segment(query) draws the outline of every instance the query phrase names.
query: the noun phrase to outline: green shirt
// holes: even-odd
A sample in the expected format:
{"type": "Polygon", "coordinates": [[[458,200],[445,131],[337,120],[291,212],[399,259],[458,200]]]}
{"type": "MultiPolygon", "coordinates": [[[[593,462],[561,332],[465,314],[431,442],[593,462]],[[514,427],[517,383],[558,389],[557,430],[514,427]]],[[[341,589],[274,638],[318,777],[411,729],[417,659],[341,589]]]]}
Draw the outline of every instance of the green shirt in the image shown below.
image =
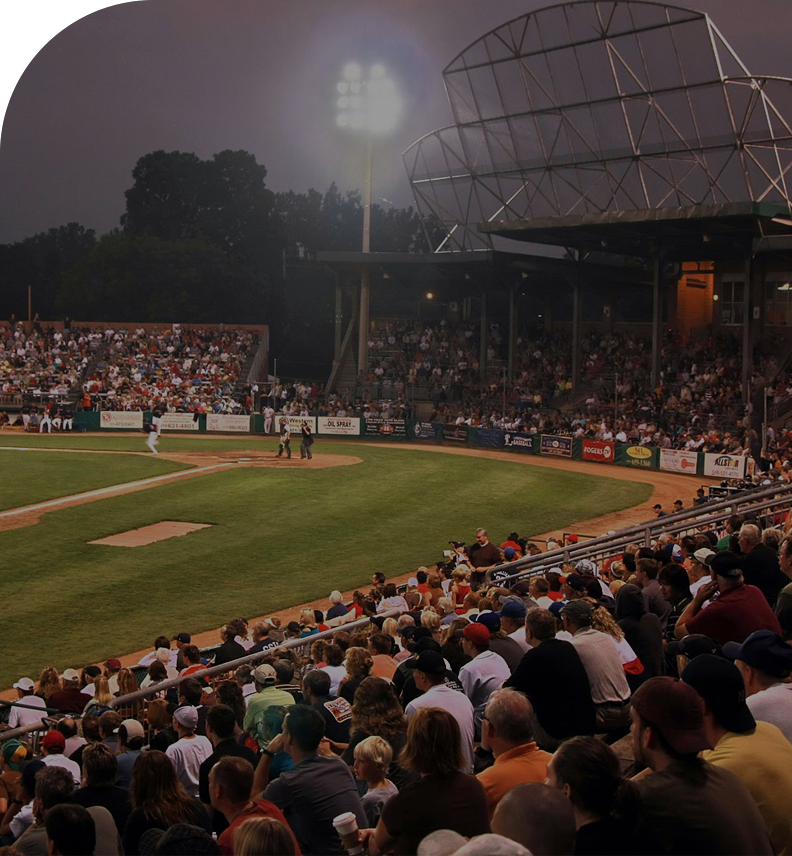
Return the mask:
{"type": "Polygon", "coordinates": [[[275,736],[280,733],[284,714],[283,708],[294,704],[294,698],[290,693],[277,689],[273,686],[268,686],[251,697],[243,723],[243,730],[257,740],[260,748],[264,749],[275,736]]]}

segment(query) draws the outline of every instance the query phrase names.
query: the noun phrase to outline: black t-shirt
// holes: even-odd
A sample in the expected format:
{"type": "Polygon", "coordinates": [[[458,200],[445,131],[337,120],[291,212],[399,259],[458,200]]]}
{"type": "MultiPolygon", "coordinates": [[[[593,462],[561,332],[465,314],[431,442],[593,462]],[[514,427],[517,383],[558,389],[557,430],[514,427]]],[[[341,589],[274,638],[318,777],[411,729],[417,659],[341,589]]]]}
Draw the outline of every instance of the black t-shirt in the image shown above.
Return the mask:
{"type": "Polygon", "coordinates": [[[214,665],[221,665],[226,663],[246,656],[246,651],[241,645],[232,639],[223,643],[216,651],[214,659],[214,665]]]}
{"type": "Polygon", "coordinates": [[[633,839],[632,831],[622,822],[611,817],[586,824],[578,829],[576,833],[574,856],[628,856],[641,851],[640,845],[636,850],[636,843],[633,839]]]}
{"type": "Polygon", "coordinates": [[[86,808],[97,806],[105,807],[113,817],[119,834],[123,834],[131,811],[128,796],[128,791],[116,786],[108,787],[83,787],[74,792],[73,801],[86,808]]]}
{"type": "Polygon", "coordinates": [[[561,739],[574,736],[594,734],[595,712],[589,681],[583,664],[573,645],[565,640],[550,639],[526,652],[513,675],[503,685],[507,687],[512,687],[524,693],[532,703],[536,715],[543,729],[554,738],[561,739]]]}
{"type": "MultiPolygon", "coordinates": [[[[223,757],[239,757],[249,761],[255,769],[257,762],[256,754],[246,746],[240,744],[233,738],[229,738],[216,744],[212,754],[202,762],[199,768],[199,797],[201,802],[206,805],[210,805],[209,784],[209,773],[213,766],[223,757]]],[[[212,824],[214,830],[219,836],[228,826],[228,822],[222,813],[215,811],[212,824]]]]}
{"type": "Polygon", "coordinates": [[[468,547],[468,555],[473,568],[487,567],[497,564],[501,559],[500,551],[491,541],[484,545],[475,544],[468,547]]]}
{"type": "Polygon", "coordinates": [[[759,544],[742,557],[742,568],[744,580],[746,584],[755,586],[761,590],[771,607],[775,605],[779,593],[788,581],[779,567],[779,561],[777,553],[771,548],[763,544],[759,544]]]}
{"type": "Polygon", "coordinates": [[[330,740],[340,743],[349,743],[349,738],[352,713],[351,707],[348,701],[342,697],[327,696],[318,700],[311,706],[321,714],[325,722],[325,736],[330,740]]]}
{"type": "MultiPolygon", "coordinates": [[[[123,837],[123,845],[125,856],[138,856],[140,839],[143,834],[150,829],[159,829],[163,828],[157,821],[147,815],[141,808],[132,811],[129,817],[123,837]]],[[[211,835],[212,829],[208,814],[203,806],[198,800],[194,799],[190,807],[183,818],[179,822],[197,825],[211,835]]]]}
{"type": "Polygon", "coordinates": [[[254,644],[247,652],[248,656],[250,654],[261,653],[267,650],[278,647],[279,643],[268,636],[267,637],[254,644]]]}
{"type": "Polygon", "coordinates": [[[172,726],[168,726],[155,734],[150,740],[149,749],[165,752],[169,746],[176,742],[179,738],[172,726]]]}

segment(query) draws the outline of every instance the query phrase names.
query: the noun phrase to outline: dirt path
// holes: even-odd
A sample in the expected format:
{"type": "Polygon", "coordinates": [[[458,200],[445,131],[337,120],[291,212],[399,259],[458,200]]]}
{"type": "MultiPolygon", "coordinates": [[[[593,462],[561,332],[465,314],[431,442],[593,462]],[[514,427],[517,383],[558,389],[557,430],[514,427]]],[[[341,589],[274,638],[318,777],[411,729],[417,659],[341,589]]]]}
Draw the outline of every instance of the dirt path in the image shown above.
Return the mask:
{"type": "MultiPolygon", "coordinates": [[[[646,501],[629,509],[576,521],[569,527],[587,535],[597,535],[651,519],[653,505],[658,502],[669,511],[674,500],[681,499],[687,504],[691,502],[696,489],[703,484],[716,484],[717,480],[694,476],[585,462],[495,451],[412,443],[390,445],[389,449],[481,457],[529,466],[608,477],[621,481],[651,483],[653,492],[646,501]]],[[[52,501],[62,503],[39,511],[33,505],[27,509],[14,509],[19,520],[29,513],[36,518],[18,525],[32,525],[46,511],[168,483],[178,478],[203,475],[209,470],[239,466],[314,467],[339,466],[360,463],[362,459],[351,456],[316,453],[312,462],[273,458],[272,452],[259,449],[247,451],[209,451],[162,454],[163,459],[193,464],[196,469],[155,477],[155,484],[147,484],[153,479],[101,489],[101,496],[79,495],[52,501]]],[[[284,623],[297,619],[302,608],[327,610],[329,590],[319,599],[276,612],[284,623]]],[[[192,642],[201,648],[221,642],[218,629],[192,634],[192,642]]],[[[150,648],[119,657],[124,666],[134,665],[150,648]]],[[[97,450],[73,450],[53,449],[50,451],[74,451],[79,453],[114,454],[148,454],[144,452],[104,452],[97,450]]],[[[539,541],[560,534],[560,529],[544,533],[533,533],[531,537],[539,541]]],[[[0,514],[0,530],[17,527],[8,523],[7,511],[0,514]]],[[[408,571],[392,580],[398,583],[405,582],[415,571],[408,571]]],[[[0,698],[15,698],[15,690],[0,692],[0,698]]],[[[373,442],[359,442],[354,444],[382,448],[384,444],[373,442]]],[[[250,625],[268,616],[250,618],[250,625]]],[[[352,590],[343,593],[346,599],[351,598],[352,590]]],[[[333,445],[332,441],[324,441],[322,446],[333,445]]],[[[353,441],[342,441],[346,445],[353,441]]]]}

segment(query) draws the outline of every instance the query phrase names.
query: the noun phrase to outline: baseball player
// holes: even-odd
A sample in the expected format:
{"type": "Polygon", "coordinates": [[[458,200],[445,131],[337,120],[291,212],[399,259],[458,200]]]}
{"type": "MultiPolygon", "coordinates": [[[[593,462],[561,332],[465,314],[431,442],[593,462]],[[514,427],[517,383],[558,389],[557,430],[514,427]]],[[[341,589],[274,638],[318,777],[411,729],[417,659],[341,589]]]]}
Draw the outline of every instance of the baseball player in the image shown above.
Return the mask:
{"type": "Polygon", "coordinates": [[[159,455],[155,447],[157,444],[159,439],[159,435],[155,426],[150,422],[144,422],[143,429],[147,434],[147,446],[154,455],[159,455]]]}
{"type": "Polygon", "coordinates": [[[43,433],[46,426],[47,434],[51,433],[52,429],[52,422],[48,410],[44,409],[40,418],[39,429],[39,433],[43,433]]]}
{"type": "Polygon", "coordinates": [[[280,437],[279,450],[277,456],[281,458],[285,449],[288,458],[291,459],[290,436],[290,426],[288,420],[285,418],[280,418],[280,437]]]}
{"type": "Polygon", "coordinates": [[[268,403],[264,408],[262,412],[264,419],[264,434],[269,435],[272,430],[273,419],[275,411],[268,403]]]}
{"type": "Polygon", "coordinates": [[[161,435],[162,427],[162,422],[163,410],[159,406],[153,410],[152,416],[152,423],[159,437],[161,435]]]}

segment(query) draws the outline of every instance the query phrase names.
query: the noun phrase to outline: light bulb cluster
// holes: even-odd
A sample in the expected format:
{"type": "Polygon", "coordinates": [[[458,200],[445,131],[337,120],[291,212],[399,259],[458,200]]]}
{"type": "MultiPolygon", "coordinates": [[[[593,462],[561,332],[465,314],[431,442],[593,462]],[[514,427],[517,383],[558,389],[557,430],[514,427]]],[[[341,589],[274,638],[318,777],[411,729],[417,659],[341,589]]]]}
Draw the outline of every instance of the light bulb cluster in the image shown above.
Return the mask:
{"type": "Polygon", "coordinates": [[[368,71],[368,75],[364,80],[362,67],[357,63],[351,61],[343,68],[342,77],[336,87],[338,95],[336,105],[338,109],[337,122],[339,127],[367,131],[374,134],[389,132],[397,124],[401,111],[401,101],[393,80],[387,77],[385,68],[380,64],[374,64],[368,71]]]}

